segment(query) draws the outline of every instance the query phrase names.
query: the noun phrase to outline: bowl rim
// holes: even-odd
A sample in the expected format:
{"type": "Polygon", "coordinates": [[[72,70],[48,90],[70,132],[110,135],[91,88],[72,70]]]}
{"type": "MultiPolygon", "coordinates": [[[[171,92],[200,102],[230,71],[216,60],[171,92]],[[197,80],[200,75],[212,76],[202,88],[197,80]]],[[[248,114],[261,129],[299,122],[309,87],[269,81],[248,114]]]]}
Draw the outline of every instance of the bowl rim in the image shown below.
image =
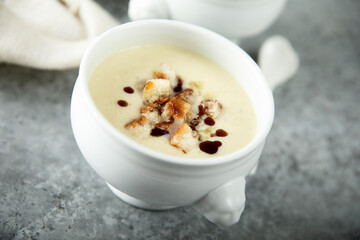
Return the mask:
{"type": "Polygon", "coordinates": [[[188,23],[172,20],[154,19],[152,20],[141,20],[123,24],[110,29],[99,36],[87,49],[80,63],[78,79],[81,92],[86,104],[92,115],[106,131],[116,139],[123,143],[128,147],[149,157],[164,162],[185,166],[213,166],[228,163],[236,160],[241,159],[255,151],[265,140],[271,128],[274,117],[274,102],[272,92],[261,70],[248,54],[234,43],[222,36],[205,28],[188,23]],[[132,139],[122,133],[105,118],[97,107],[91,96],[88,86],[88,77],[90,70],[88,68],[89,56],[94,48],[106,38],[114,33],[135,27],[146,27],[159,26],[159,24],[169,26],[175,28],[186,30],[196,31],[207,37],[216,38],[226,44],[230,44],[235,51],[240,51],[240,53],[252,67],[256,72],[264,86],[265,98],[270,100],[269,107],[269,116],[265,123],[263,131],[256,133],[252,140],[248,144],[234,152],[221,156],[205,158],[190,158],[174,156],[156,151],[144,146],[132,139]]]}

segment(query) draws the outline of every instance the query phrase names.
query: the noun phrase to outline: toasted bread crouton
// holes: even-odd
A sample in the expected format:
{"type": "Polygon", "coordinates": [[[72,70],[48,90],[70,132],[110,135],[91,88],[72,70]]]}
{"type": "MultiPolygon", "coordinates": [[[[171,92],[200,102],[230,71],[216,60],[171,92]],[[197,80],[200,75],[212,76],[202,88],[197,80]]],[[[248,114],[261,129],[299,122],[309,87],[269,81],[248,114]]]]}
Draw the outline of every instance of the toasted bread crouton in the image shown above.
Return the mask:
{"type": "Polygon", "coordinates": [[[158,128],[159,128],[163,130],[171,131],[172,130],[172,126],[170,122],[162,122],[158,123],[154,126],[158,128]]]}
{"type": "Polygon", "coordinates": [[[174,96],[166,103],[163,109],[162,115],[161,116],[164,121],[168,121],[171,117],[173,117],[175,121],[183,121],[186,115],[190,110],[191,108],[191,104],[179,97],[175,96],[174,96]]]}
{"type": "Polygon", "coordinates": [[[189,101],[190,97],[193,95],[193,90],[191,89],[185,89],[185,90],[175,95],[177,96],[184,100],[189,101]]]}
{"type": "Polygon", "coordinates": [[[208,99],[201,101],[201,102],[199,106],[199,115],[204,115],[204,114],[210,117],[215,118],[219,115],[222,108],[222,106],[217,100],[213,100],[208,99]]]}
{"type": "Polygon", "coordinates": [[[159,109],[159,104],[155,103],[150,103],[140,108],[140,114],[145,117],[151,122],[154,123],[156,123],[160,121],[160,115],[158,107],[159,109]]]}
{"type": "Polygon", "coordinates": [[[176,74],[168,65],[164,64],[159,67],[159,68],[155,70],[153,74],[155,78],[162,79],[168,79],[170,82],[172,87],[176,86],[177,84],[177,78],[176,74]]]}
{"type": "Polygon", "coordinates": [[[189,112],[185,115],[185,121],[190,122],[196,118],[197,116],[197,114],[196,114],[191,111],[189,112]]]}
{"type": "Polygon", "coordinates": [[[179,128],[170,139],[170,143],[171,145],[180,149],[185,153],[186,153],[197,146],[198,144],[198,134],[190,128],[188,124],[184,123],[184,124],[179,127],[179,128]]]}
{"type": "Polygon", "coordinates": [[[142,116],[138,119],[134,120],[131,122],[125,125],[125,128],[133,135],[141,138],[145,138],[148,136],[149,136],[151,129],[150,123],[147,119],[146,117],[142,116]]]}
{"type": "Polygon", "coordinates": [[[159,71],[155,71],[153,74],[154,78],[159,79],[168,79],[168,76],[164,73],[159,71]]]}
{"type": "Polygon", "coordinates": [[[170,83],[169,80],[159,79],[153,79],[147,81],[144,88],[144,98],[146,102],[152,103],[154,102],[162,104],[169,100],[171,89],[170,83]]]}
{"type": "Polygon", "coordinates": [[[209,127],[204,129],[198,130],[198,129],[196,130],[199,135],[199,141],[204,141],[210,139],[210,137],[215,137],[211,135],[214,133],[215,129],[215,127],[209,127]]]}

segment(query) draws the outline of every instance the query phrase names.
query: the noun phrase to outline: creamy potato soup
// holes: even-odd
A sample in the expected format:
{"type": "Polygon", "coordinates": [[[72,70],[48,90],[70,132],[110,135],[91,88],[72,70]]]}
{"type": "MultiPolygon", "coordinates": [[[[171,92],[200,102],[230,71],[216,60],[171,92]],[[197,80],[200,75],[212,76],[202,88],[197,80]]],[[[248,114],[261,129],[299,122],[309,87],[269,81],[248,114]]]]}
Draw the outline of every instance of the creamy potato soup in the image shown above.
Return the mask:
{"type": "Polygon", "coordinates": [[[216,63],[202,56],[181,48],[161,45],[147,45],[127,49],[110,56],[96,67],[89,78],[89,87],[91,95],[97,107],[109,122],[125,135],[143,145],[154,150],[171,155],[189,158],[205,158],[225,155],[240,149],[250,142],[254,136],[256,129],[256,117],[250,99],[233,76],[216,63]]]}

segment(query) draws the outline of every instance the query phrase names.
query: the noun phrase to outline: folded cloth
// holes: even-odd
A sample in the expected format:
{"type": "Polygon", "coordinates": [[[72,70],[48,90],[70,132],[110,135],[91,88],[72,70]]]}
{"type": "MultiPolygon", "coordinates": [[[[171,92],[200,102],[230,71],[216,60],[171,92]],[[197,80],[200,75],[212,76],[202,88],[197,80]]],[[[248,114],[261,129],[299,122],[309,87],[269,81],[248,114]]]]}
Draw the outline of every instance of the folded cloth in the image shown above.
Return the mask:
{"type": "Polygon", "coordinates": [[[63,69],[77,67],[85,50],[94,39],[100,34],[110,28],[119,24],[112,16],[96,3],[92,0],[0,0],[0,62],[4,62],[26,66],[41,69],[63,69]]]}

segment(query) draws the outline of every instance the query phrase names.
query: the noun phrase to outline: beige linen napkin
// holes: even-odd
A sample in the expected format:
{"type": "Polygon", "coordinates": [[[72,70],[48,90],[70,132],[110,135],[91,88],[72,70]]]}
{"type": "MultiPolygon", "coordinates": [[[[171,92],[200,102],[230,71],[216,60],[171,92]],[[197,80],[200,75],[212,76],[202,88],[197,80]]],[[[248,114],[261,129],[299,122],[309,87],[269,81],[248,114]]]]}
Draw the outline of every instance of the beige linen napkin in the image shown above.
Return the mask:
{"type": "Polygon", "coordinates": [[[63,69],[77,67],[85,50],[94,39],[96,37],[103,32],[108,29],[119,24],[112,16],[96,3],[92,0],[0,0],[0,62],[4,62],[42,69],[63,69]]]}

